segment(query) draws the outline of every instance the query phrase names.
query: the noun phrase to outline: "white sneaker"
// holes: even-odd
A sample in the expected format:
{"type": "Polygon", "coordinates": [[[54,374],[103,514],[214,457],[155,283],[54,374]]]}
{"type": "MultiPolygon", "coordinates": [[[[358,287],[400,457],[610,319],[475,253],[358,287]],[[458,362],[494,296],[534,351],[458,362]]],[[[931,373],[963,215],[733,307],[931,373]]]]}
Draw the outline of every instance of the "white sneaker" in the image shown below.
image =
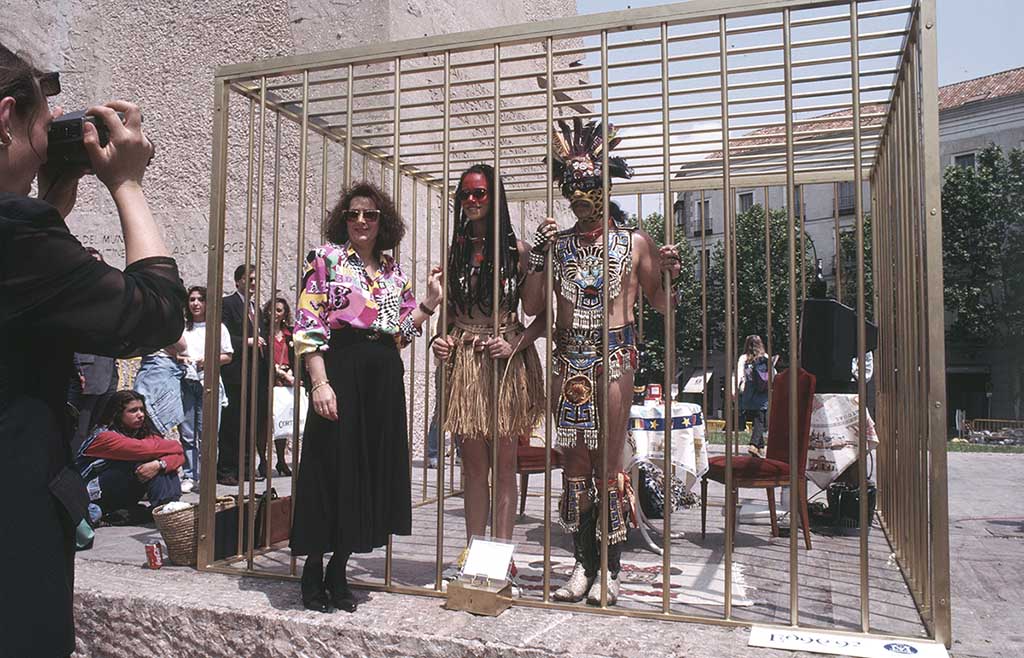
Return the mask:
{"type": "Polygon", "coordinates": [[[196,483],[192,480],[187,478],[181,481],[181,491],[183,494],[192,492],[196,483]]]}

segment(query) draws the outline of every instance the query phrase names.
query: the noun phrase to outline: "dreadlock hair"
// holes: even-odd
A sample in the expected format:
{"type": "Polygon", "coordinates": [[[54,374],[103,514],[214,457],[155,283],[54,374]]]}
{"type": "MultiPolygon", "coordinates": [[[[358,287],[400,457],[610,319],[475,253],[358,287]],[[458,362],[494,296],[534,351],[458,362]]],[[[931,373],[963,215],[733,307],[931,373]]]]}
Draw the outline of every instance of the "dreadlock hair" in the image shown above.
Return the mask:
{"type": "MultiPolygon", "coordinates": [[[[448,299],[460,313],[469,313],[475,306],[486,314],[491,312],[493,280],[493,215],[481,221],[485,222],[484,256],[475,284],[472,279],[472,267],[471,258],[473,251],[469,222],[463,213],[461,197],[457,195],[454,207],[454,232],[448,260],[448,299]]],[[[517,238],[512,227],[503,181],[499,181],[500,197],[500,227],[501,235],[499,249],[501,268],[500,276],[501,306],[513,310],[518,301],[518,287],[520,279],[520,263],[517,238]]],[[[461,174],[459,188],[467,175],[475,173],[483,175],[487,179],[490,196],[496,188],[493,166],[485,164],[475,164],[461,174]]]]}

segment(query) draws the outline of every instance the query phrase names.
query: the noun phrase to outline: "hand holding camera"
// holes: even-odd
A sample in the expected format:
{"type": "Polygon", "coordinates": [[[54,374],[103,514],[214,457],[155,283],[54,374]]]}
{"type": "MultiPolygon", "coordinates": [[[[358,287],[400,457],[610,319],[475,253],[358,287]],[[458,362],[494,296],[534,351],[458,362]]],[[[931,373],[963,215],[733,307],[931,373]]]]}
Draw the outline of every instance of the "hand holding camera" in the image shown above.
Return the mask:
{"type": "Polygon", "coordinates": [[[140,110],[136,105],[123,101],[114,101],[102,106],[93,106],[86,113],[102,121],[102,125],[109,136],[105,144],[101,139],[101,128],[90,122],[83,123],[83,144],[88,155],[93,173],[114,193],[125,184],[133,184],[140,187],[145,170],[154,153],[153,144],[143,135],[141,127],[142,117],[140,110]],[[118,116],[123,112],[124,122],[118,116]]]}

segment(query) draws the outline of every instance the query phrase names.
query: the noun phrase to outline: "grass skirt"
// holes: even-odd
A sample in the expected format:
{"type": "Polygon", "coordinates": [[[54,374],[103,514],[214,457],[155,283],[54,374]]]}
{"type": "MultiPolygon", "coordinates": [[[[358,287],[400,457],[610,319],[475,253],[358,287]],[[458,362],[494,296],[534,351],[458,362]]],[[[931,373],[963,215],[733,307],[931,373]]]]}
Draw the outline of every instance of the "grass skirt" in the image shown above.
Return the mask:
{"type": "MultiPolygon", "coordinates": [[[[492,436],[491,421],[492,413],[492,371],[497,366],[500,390],[498,419],[499,437],[517,439],[522,436],[529,436],[540,422],[544,411],[544,380],[540,361],[535,347],[531,345],[513,355],[510,360],[492,360],[485,351],[475,352],[473,346],[474,335],[484,341],[493,331],[493,326],[485,323],[471,325],[458,322],[450,335],[456,339],[456,347],[448,362],[447,417],[445,431],[468,439],[487,440],[492,436]]],[[[524,330],[519,322],[502,325],[502,337],[515,348],[519,334],[524,330]]]]}

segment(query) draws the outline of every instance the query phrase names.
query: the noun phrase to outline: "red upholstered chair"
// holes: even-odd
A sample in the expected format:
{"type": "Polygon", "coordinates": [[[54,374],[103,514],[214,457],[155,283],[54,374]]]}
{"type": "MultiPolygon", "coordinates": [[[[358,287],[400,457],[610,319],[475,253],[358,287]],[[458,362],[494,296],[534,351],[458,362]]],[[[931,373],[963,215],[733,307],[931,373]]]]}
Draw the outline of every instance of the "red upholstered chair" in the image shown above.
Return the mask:
{"type": "MultiPolygon", "coordinates": [[[[773,384],[766,458],[762,459],[751,455],[737,455],[732,458],[733,489],[731,497],[727,496],[727,500],[737,500],[738,488],[764,488],[767,493],[771,522],[772,537],[778,537],[778,531],[774,491],[775,487],[791,486],[789,454],[789,369],[775,375],[773,384]]],[[[806,549],[811,549],[807,503],[807,488],[805,475],[813,397],[815,388],[815,376],[801,369],[798,378],[798,452],[797,456],[798,472],[791,499],[800,513],[806,549]]],[[[706,525],[708,479],[725,484],[725,456],[714,456],[709,461],[709,470],[701,482],[702,539],[705,535],[706,525]]]]}
{"type": "MultiPolygon", "coordinates": [[[[519,516],[524,514],[527,495],[529,476],[532,474],[545,472],[545,447],[531,446],[529,436],[520,437],[517,448],[517,472],[520,476],[520,497],[519,516]]],[[[551,456],[552,471],[562,467],[563,462],[561,449],[552,447],[551,456]]]]}

